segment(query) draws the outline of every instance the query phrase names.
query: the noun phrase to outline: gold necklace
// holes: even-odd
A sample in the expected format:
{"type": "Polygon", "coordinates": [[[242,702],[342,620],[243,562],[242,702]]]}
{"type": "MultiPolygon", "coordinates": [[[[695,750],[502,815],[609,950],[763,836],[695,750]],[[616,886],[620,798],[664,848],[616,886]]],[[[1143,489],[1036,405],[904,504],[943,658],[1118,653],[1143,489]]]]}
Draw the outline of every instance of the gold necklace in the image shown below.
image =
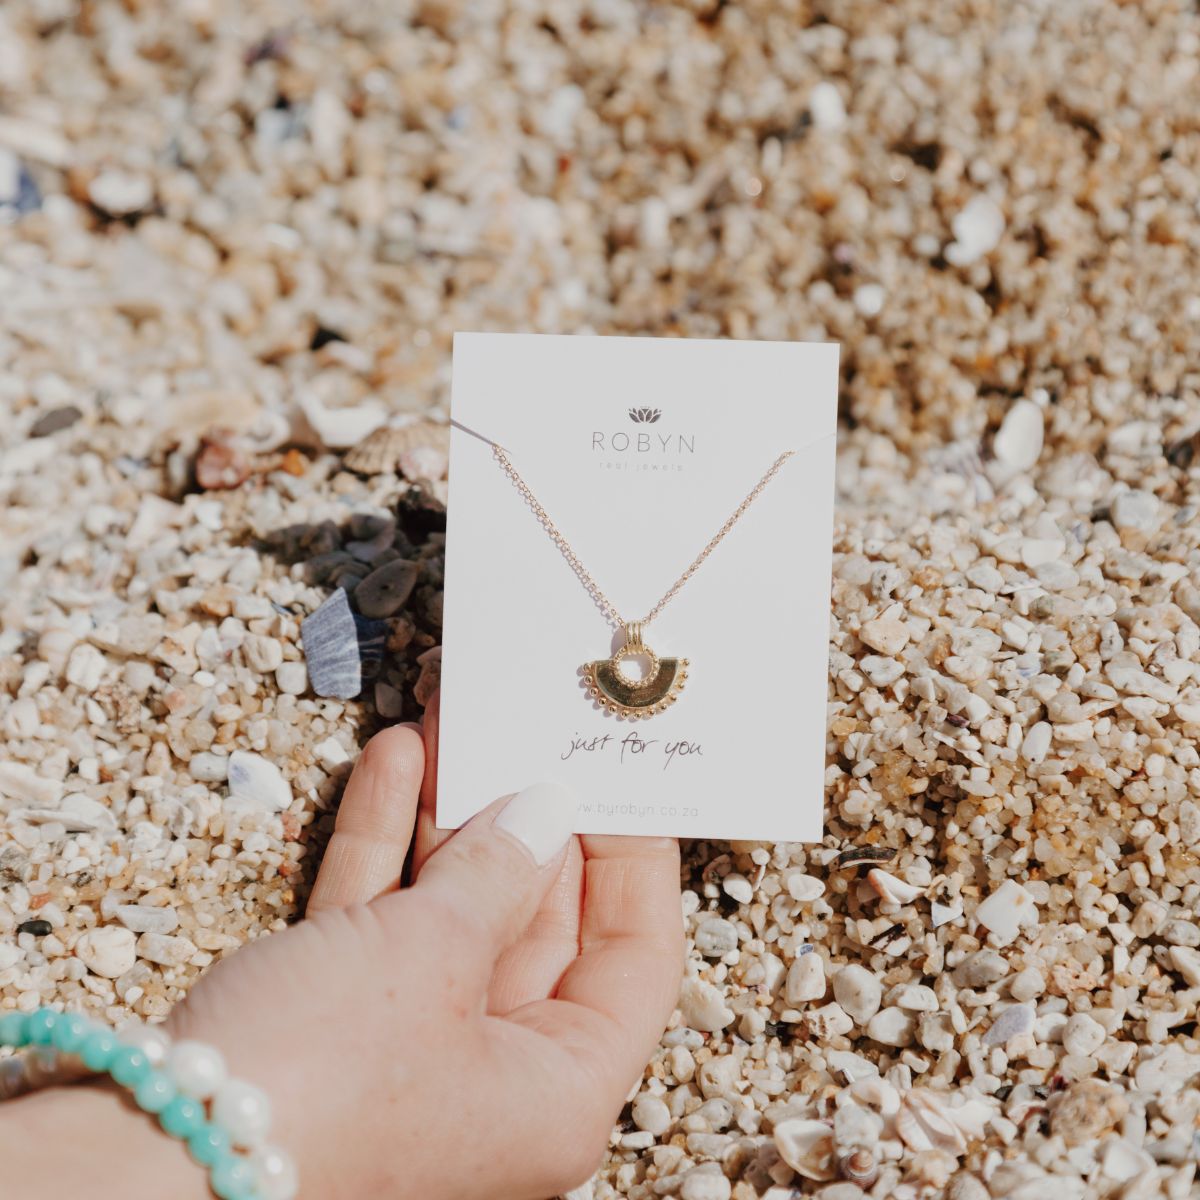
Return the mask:
{"type": "Polygon", "coordinates": [[[493,456],[516,487],[584,586],[610,622],[624,630],[626,642],[611,658],[586,662],[580,669],[590,695],[606,710],[630,718],[645,718],[660,712],[674,703],[688,676],[688,658],[660,658],[642,641],[642,628],[656,618],[733,527],[794,452],[790,449],[779,456],[713,537],[647,615],[639,621],[626,621],[601,590],[511,462],[505,450],[493,442],[493,456]],[[632,655],[648,659],[649,666],[641,679],[633,680],[620,667],[622,660],[632,655]]]}

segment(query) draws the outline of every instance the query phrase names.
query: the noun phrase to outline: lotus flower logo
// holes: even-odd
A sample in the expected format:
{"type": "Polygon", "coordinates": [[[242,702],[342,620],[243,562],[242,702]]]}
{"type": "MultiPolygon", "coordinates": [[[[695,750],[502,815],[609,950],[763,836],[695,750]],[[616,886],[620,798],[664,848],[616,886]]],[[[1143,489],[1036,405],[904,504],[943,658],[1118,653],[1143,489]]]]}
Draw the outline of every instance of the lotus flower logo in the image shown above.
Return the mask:
{"type": "Polygon", "coordinates": [[[631,420],[636,423],[653,423],[658,421],[661,416],[661,410],[655,408],[641,407],[637,407],[628,409],[628,414],[631,420]]]}

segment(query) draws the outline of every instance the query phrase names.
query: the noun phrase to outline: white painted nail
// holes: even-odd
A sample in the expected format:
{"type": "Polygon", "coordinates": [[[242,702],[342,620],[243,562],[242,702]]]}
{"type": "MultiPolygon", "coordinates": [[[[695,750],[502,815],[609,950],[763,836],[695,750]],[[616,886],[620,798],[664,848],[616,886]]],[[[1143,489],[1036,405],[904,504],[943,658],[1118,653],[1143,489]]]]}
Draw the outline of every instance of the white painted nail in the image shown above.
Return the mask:
{"type": "Polygon", "coordinates": [[[565,785],[554,782],[541,782],[526,788],[512,797],[494,820],[494,826],[513,837],[525,847],[538,866],[543,866],[555,858],[569,840],[574,828],[578,804],[575,792],[565,785]]]}

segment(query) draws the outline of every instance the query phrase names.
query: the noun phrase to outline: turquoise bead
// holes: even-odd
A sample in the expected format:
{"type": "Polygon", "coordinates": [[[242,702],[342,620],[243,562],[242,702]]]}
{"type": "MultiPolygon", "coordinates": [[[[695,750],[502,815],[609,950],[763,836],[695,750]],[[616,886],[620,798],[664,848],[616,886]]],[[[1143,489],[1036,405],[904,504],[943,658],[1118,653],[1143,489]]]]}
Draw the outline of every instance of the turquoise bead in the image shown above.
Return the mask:
{"type": "Polygon", "coordinates": [[[162,1071],[151,1070],[151,1072],[138,1082],[133,1090],[134,1099],[140,1108],[147,1113],[156,1114],[162,1113],[176,1096],[176,1089],[167,1075],[162,1071]]]}
{"type": "Polygon", "coordinates": [[[80,1058],[86,1067],[93,1071],[102,1072],[107,1070],[118,1047],[117,1039],[109,1030],[96,1027],[86,1037],[78,1052],[80,1058]]]}
{"type": "Polygon", "coordinates": [[[118,1043],[108,1068],[110,1074],[117,1083],[128,1088],[134,1088],[154,1070],[145,1053],[139,1049],[118,1043]]]}
{"type": "Polygon", "coordinates": [[[211,1167],[230,1153],[231,1145],[229,1136],[222,1127],[204,1121],[188,1138],[188,1149],[193,1158],[202,1165],[211,1167]]]}
{"type": "Polygon", "coordinates": [[[61,1019],[61,1014],[49,1008],[41,1008],[30,1014],[27,1021],[26,1034],[27,1041],[33,1045],[51,1045],[55,1029],[61,1019]]]}
{"type": "Polygon", "coordinates": [[[27,1039],[27,1014],[20,1012],[8,1012],[0,1015],[0,1045],[17,1046],[23,1046],[27,1039]]]}
{"type": "Polygon", "coordinates": [[[255,1179],[253,1171],[243,1156],[230,1154],[223,1158],[212,1167],[210,1178],[210,1185],[214,1193],[222,1200],[253,1200],[255,1189],[255,1179]]]}
{"type": "Polygon", "coordinates": [[[201,1104],[189,1097],[176,1094],[159,1115],[159,1121],[165,1132],[175,1137],[189,1140],[206,1125],[204,1108],[201,1104]]]}
{"type": "Polygon", "coordinates": [[[94,1026],[87,1018],[77,1014],[63,1014],[53,1030],[52,1044],[63,1053],[74,1054],[78,1052],[94,1026]]]}

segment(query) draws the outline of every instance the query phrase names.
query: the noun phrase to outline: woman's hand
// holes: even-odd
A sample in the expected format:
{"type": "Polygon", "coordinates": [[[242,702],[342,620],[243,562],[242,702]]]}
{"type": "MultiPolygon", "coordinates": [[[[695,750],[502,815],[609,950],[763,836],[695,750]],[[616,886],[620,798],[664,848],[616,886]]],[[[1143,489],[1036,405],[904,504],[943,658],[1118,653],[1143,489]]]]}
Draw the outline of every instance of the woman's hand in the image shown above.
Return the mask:
{"type": "Polygon", "coordinates": [[[438,715],[435,701],[426,716],[424,735],[414,726],[392,727],[372,740],[353,772],[304,922],[246,947],[214,967],[169,1019],[172,1034],[212,1042],[224,1052],[233,1073],[266,1089],[274,1104],[273,1139],[299,1161],[303,1197],[541,1200],[585,1181],[601,1159],[614,1118],[652,1051],[676,1001],[682,953],[677,844],[672,840],[568,835],[574,805],[559,789],[533,788],[510,803],[499,801],[454,834],[436,830],[433,817],[438,715]],[[413,886],[396,890],[415,827],[413,886]]]}

